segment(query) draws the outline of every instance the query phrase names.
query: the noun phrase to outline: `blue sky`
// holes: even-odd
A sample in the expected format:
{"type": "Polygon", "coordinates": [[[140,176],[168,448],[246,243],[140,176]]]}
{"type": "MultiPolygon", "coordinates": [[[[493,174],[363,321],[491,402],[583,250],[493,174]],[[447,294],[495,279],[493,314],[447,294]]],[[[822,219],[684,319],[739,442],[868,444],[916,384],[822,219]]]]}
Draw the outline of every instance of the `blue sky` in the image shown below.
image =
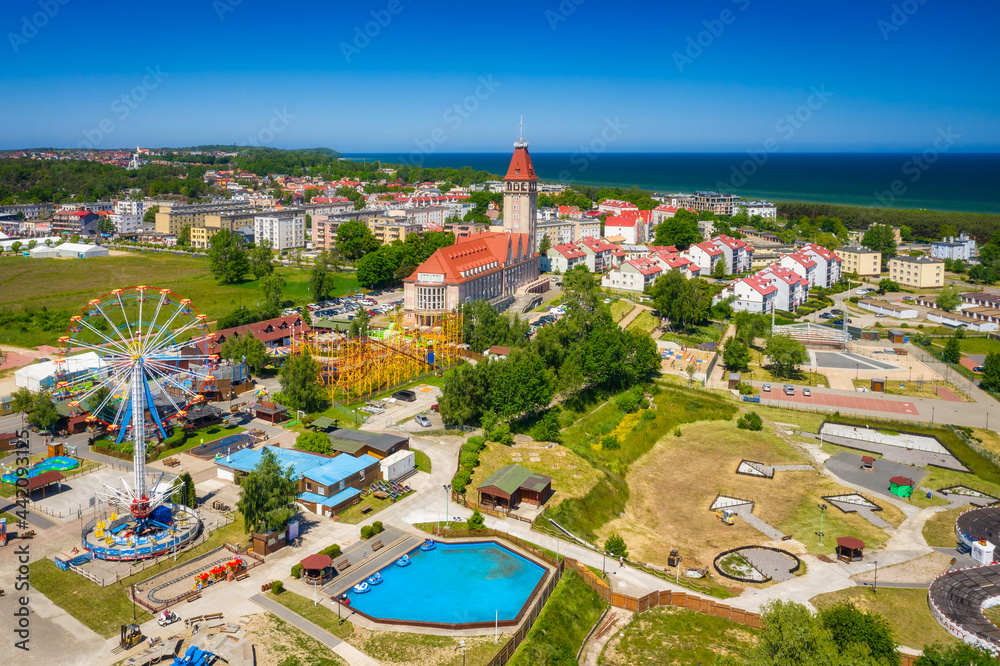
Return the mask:
{"type": "Polygon", "coordinates": [[[597,0],[470,2],[399,0],[341,3],[304,2],[284,4],[234,0],[160,3],[90,2],[83,0],[7,0],[2,15],[0,147],[145,146],[260,143],[278,147],[326,146],[345,152],[407,151],[430,145],[438,152],[507,151],[516,136],[518,113],[525,113],[526,135],[536,152],[572,151],[600,136],[610,122],[618,127],[610,151],[746,151],[774,138],[784,151],[907,151],[929,147],[941,128],[961,135],[953,151],[1000,151],[1000,92],[995,32],[1000,6],[995,0],[842,1],[834,3],[734,0],[614,3],[597,0]]]}

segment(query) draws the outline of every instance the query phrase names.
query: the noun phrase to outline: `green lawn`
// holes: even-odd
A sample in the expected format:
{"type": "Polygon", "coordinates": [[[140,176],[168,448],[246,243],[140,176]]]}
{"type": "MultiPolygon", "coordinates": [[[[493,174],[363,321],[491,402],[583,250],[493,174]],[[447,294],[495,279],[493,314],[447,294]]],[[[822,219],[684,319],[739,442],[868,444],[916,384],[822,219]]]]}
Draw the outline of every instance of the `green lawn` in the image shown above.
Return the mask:
{"type": "MultiPolygon", "coordinates": [[[[182,297],[191,299],[193,305],[212,321],[242,305],[252,306],[259,302],[259,281],[251,279],[236,285],[219,285],[209,272],[207,258],[156,253],[131,253],[127,256],[104,257],[82,260],[38,259],[10,256],[0,257],[0,314],[6,307],[14,311],[46,309],[50,315],[42,324],[0,326],[0,343],[29,347],[45,344],[57,345],[57,337],[64,334],[69,318],[84,308],[89,300],[114,289],[144,284],[151,287],[170,288],[182,297]]],[[[308,291],[309,269],[280,267],[278,271],[287,279],[284,298],[289,305],[302,305],[312,300],[308,291]]],[[[339,295],[357,287],[355,275],[351,274],[336,274],[332,295],[339,295]]]]}
{"type": "Polygon", "coordinates": [[[984,337],[965,337],[960,342],[960,347],[962,352],[966,354],[983,354],[996,353],[1000,352],[1000,341],[984,337]]]}
{"type": "MultiPolygon", "coordinates": [[[[48,597],[51,601],[101,636],[108,638],[120,633],[120,625],[132,622],[133,605],[126,593],[129,586],[157,575],[174,566],[199,556],[221,546],[225,543],[247,543],[247,536],[243,529],[243,518],[238,512],[233,522],[213,532],[205,543],[178,554],[176,563],[172,560],[147,569],[104,588],[75,573],[58,569],[52,559],[44,558],[30,564],[30,582],[32,587],[48,597]]],[[[142,623],[152,617],[139,608],[138,622],[142,623]]]]}
{"type": "Polygon", "coordinates": [[[571,569],[567,569],[527,635],[508,663],[512,666],[550,666],[576,663],[575,657],[592,626],[596,623],[606,604],[583,580],[581,576],[571,569]]]}
{"type": "Polygon", "coordinates": [[[428,455],[424,452],[419,450],[413,449],[415,456],[415,468],[419,471],[430,473],[432,468],[431,465],[431,461],[428,455]]]}
{"type": "MultiPolygon", "coordinates": [[[[365,497],[357,504],[348,508],[339,514],[339,522],[350,524],[356,524],[373,517],[382,510],[394,503],[390,498],[382,499],[376,498],[372,493],[365,497]],[[372,508],[368,513],[362,513],[362,508],[372,508]]],[[[395,501],[400,501],[414,492],[414,490],[397,498],[395,501]]]]}
{"type": "Polygon", "coordinates": [[[628,330],[640,330],[649,334],[658,326],[658,320],[647,310],[645,310],[638,315],[634,321],[628,326],[628,330]]]}
{"type": "MultiPolygon", "coordinates": [[[[203,441],[207,444],[231,435],[245,431],[245,428],[237,426],[213,425],[196,430],[183,445],[159,452],[150,462],[175,455],[201,445],[203,441]]],[[[115,441],[108,438],[95,441],[94,448],[96,453],[98,448],[107,449],[115,441]]],[[[98,451],[105,454],[105,451],[98,451]]]]}
{"type": "Polygon", "coordinates": [[[667,332],[660,336],[661,340],[673,341],[685,345],[691,346],[709,342],[718,341],[721,337],[723,330],[710,324],[693,327],[687,333],[667,332]]]}
{"type": "Polygon", "coordinates": [[[926,589],[911,589],[879,588],[876,595],[867,587],[854,587],[813,597],[810,601],[816,608],[820,610],[842,601],[850,601],[862,610],[878,612],[887,619],[893,630],[895,640],[902,645],[915,649],[921,649],[926,645],[933,643],[951,644],[958,642],[935,619],[929,609],[926,589]]]}
{"type": "Polygon", "coordinates": [[[724,655],[732,655],[753,641],[759,630],[748,628],[726,619],[703,614],[690,610],[671,607],[661,607],[642,614],[635,614],[622,631],[620,640],[615,644],[606,646],[598,662],[602,666],[631,666],[635,664],[716,664],[724,655]]]}
{"type": "Polygon", "coordinates": [[[620,321],[635,308],[635,304],[627,300],[617,300],[610,305],[610,309],[613,319],[616,323],[620,321]]]}

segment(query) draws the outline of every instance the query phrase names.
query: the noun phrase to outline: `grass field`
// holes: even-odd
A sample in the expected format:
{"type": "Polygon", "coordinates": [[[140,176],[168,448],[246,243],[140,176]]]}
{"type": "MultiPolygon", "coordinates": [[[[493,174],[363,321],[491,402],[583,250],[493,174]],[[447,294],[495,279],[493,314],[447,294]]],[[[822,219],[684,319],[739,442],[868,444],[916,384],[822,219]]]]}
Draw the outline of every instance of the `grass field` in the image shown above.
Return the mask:
{"type": "Polygon", "coordinates": [[[471,492],[501,466],[516,463],[530,470],[553,477],[552,488],[554,493],[546,504],[546,508],[553,509],[566,499],[583,497],[599,480],[603,475],[571,449],[557,444],[550,449],[543,448],[509,447],[491,442],[480,452],[479,465],[474,471],[469,486],[471,492]],[[512,460],[515,455],[521,459],[512,460]],[[531,461],[534,456],[539,461],[531,461]]]}
{"type": "Polygon", "coordinates": [[[617,300],[610,305],[611,314],[613,319],[616,323],[620,321],[635,308],[635,304],[633,302],[626,300],[617,300]]]}
{"type": "Polygon", "coordinates": [[[508,663],[512,666],[567,666],[576,664],[576,654],[591,628],[598,619],[606,603],[591,589],[575,571],[567,568],[531,629],[508,663]]]}
{"type": "Polygon", "coordinates": [[[413,449],[415,456],[415,468],[419,471],[430,473],[432,469],[431,461],[428,455],[424,452],[419,450],[413,449]]]}
{"type": "Polygon", "coordinates": [[[647,310],[643,310],[628,327],[628,330],[636,331],[640,330],[649,334],[657,327],[658,323],[657,319],[647,310]]]}
{"type": "MultiPolygon", "coordinates": [[[[942,382],[926,382],[922,383],[915,381],[904,381],[900,382],[894,380],[885,382],[885,394],[935,399],[941,399],[941,396],[935,391],[935,387],[939,384],[947,388],[949,387],[942,382]],[[900,384],[903,385],[901,389],[900,384]]],[[[860,379],[852,380],[855,388],[870,388],[871,383],[871,379],[860,380],[860,379]]],[[[964,401],[969,402],[958,390],[952,391],[964,401]]]]}
{"type": "Polygon", "coordinates": [[[608,643],[598,662],[602,666],[631,666],[635,664],[716,664],[724,656],[733,655],[742,647],[755,642],[758,630],[747,628],[728,620],[684,609],[669,607],[660,607],[646,613],[634,615],[628,625],[608,643]]]}
{"type": "Polygon", "coordinates": [[[960,348],[963,353],[968,354],[983,354],[996,353],[1000,352],[1000,341],[984,337],[967,337],[960,340],[960,348]]]}
{"type": "Polygon", "coordinates": [[[711,325],[696,326],[687,333],[669,332],[663,333],[660,337],[661,340],[673,341],[688,346],[717,341],[721,338],[722,333],[722,329],[716,327],[711,325]]]}
{"type": "Polygon", "coordinates": [[[886,618],[890,624],[897,642],[912,649],[921,649],[926,645],[933,643],[951,644],[958,642],[937,621],[930,612],[927,599],[927,590],[919,589],[909,589],[879,588],[876,595],[868,588],[854,587],[814,597],[809,601],[819,610],[843,601],[850,601],[862,610],[878,612],[886,618]]]}
{"type": "MultiPolygon", "coordinates": [[[[350,507],[339,514],[338,521],[347,524],[357,524],[363,521],[376,516],[381,511],[394,503],[390,498],[382,499],[378,499],[374,495],[370,494],[365,497],[357,504],[350,507]],[[363,508],[370,508],[371,510],[366,513],[362,513],[363,508]]],[[[399,501],[413,493],[411,492],[401,496],[395,501],[399,501]]]]}
{"type": "Polygon", "coordinates": [[[744,378],[754,381],[768,382],[774,384],[790,383],[815,387],[829,387],[828,379],[822,374],[804,370],[797,370],[788,378],[777,378],[765,363],[766,358],[762,352],[752,348],[751,352],[753,359],[749,376],[744,372],[744,378]]]}
{"type": "Polygon", "coordinates": [[[348,664],[328,647],[294,626],[275,616],[265,613],[254,617],[247,626],[248,634],[255,645],[257,664],[279,664],[283,666],[340,666],[348,664]]]}
{"type": "MultiPolygon", "coordinates": [[[[101,636],[111,637],[120,633],[120,625],[132,622],[133,603],[126,597],[129,586],[160,574],[165,570],[206,553],[227,543],[247,542],[247,536],[243,529],[243,518],[238,513],[233,522],[213,532],[205,543],[179,554],[176,561],[165,562],[160,566],[154,566],[104,588],[77,574],[58,569],[51,558],[37,560],[30,565],[31,585],[54,603],[101,636]]],[[[140,611],[137,619],[140,624],[151,618],[150,614],[140,611]]]]}
{"type": "Polygon", "coordinates": [[[955,547],[957,543],[957,537],[955,527],[957,517],[970,507],[959,507],[951,510],[936,513],[926,521],[922,533],[928,545],[932,547],[955,547]]]}
{"type": "MultiPolygon", "coordinates": [[[[384,664],[440,664],[450,666],[460,666],[463,658],[458,639],[446,636],[368,630],[347,622],[339,625],[337,612],[324,604],[314,606],[311,599],[286,590],[280,595],[268,594],[269,597],[309,620],[384,664]]],[[[499,649],[490,635],[465,637],[467,663],[471,665],[487,663],[499,649]]],[[[350,611],[345,608],[344,617],[350,611]]]]}
{"type": "MultiPolygon", "coordinates": [[[[255,306],[260,300],[258,280],[249,280],[239,284],[219,285],[209,272],[207,258],[154,253],[131,253],[127,256],[111,256],[84,260],[40,259],[6,256],[0,258],[0,309],[9,308],[15,311],[46,309],[51,312],[63,312],[66,326],[70,316],[78,313],[89,301],[113,289],[143,284],[152,287],[169,288],[184,298],[189,298],[194,306],[212,322],[242,305],[255,306]]],[[[64,334],[65,325],[49,331],[36,326],[0,328],[0,343],[24,347],[34,347],[40,344],[56,344],[58,336],[64,334]]],[[[308,290],[309,270],[286,267],[276,269],[287,279],[284,298],[290,305],[302,305],[312,300],[308,290]]],[[[332,295],[340,295],[358,286],[353,274],[337,274],[332,295]]]]}
{"type": "MultiPolygon", "coordinates": [[[[615,518],[598,531],[603,539],[616,531],[624,537],[633,556],[648,563],[665,564],[670,550],[677,547],[690,565],[708,566],[720,551],[743,545],[768,542],[769,538],[737,517],[736,525],[726,526],[708,509],[718,494],[755,500],[754,515],[805,544],[809,552],[831,554],[835,535],[849,534],[860,537],[870,546],[878,546],[887,540],[887,535],[858,515],[827,511],[823,530],[828,536],[822,548],[818,545],[819,511],[816,507],[822,496],[850,492],[815,471],[777,472],[774,480],[734,474],[742,458],[773,464],[803,464],[807,461],[797,448],[777,436],[770,423],[760,432],[738,430],[734,421],[710,421],[681,426],[682,436],[662,439],[651,452],[637,462],[628,476],[629,497],[624,518],[615,518]],[[663,470],[670,470],[670,483],[663,483],[663,470]]],[[[881,516],[897,526],[903,519],[902,512],[888,504],[881,516]]]]}

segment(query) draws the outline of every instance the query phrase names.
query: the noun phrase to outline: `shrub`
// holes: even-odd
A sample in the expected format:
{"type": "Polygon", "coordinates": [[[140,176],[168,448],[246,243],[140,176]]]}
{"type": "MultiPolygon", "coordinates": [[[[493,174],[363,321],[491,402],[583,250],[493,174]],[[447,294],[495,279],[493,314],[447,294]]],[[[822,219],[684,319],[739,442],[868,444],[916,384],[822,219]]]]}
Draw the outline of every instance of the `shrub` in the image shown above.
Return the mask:
{"type": "Polygon", "coordinates": [[[374,521],[372,525],[372,534],[373,536],[380,533],[384,532],[384,527],[382,521],[374,521]]]}
{"type": "Polygon", "coordinates": [[[681,434],[681,430],[679,427],[674,429],[674,434],[676,437],[680,437],[682,433],[681,434]]]}
{"type": "Polygon", "coordinates": [[[271,592],[276,595],[279,595],[283,593],[284,589],[282,581],[278,580],[274,580],[271,585],[271,592]]]}
{"type": "Polygon", "coordinates": [[[752,395],[755,393],[755,389],[749,383],[745,382],[739,382],[736,387],[736,388],[741,395],[752,395]]]}
{"type": "Polygon", "coordinates": [[[505,446],[511,446],[513,443],[513,436],[510,430],[509,424],[503,423],[494,428],[490,435],[490,439],[505,446]]]}
{"type": "Polygon", "coordinates": [[[610,435],[605,435],[600,441],[601,449],[608,450],[620,449],[620,443],[617,437],[610,435]]]}
{"type": "Polygon", "coordinates": [[[339,557],[342,553],[340,545],[336,544],[327,547],[320,551],[320,554],[324,554],[333,558],[339,557]]]}
{"type": "Polygon", "coordinates": [[[467,487],[471,479],[471,472],[466,469],[460,469],[452,481],[452,487],[456,493],[464,494],[467,487]]]}
{"type": "Polygon", "coordinates": [[[640,396],[636,395],[636,393],[630,390],[622,393],[615,397],[615,405],[621,410],[626,413],[635,413],[639,408],[640,396]]]}
{"type": "Polygon", "coordinates": [[[468,452],[463,450],[460,455],[460,467],[463,469],[473,469],[478,465],[479,457],[478,452],[468,452]]]}
{"type": "Polygon", "coordinates": [[[477,508],[467,521],[469,529],[478,531],[484,529],[485,525],[485,520],[483,515],[477,508]]]}
{"type": "Polygon", "coordinates": [[[300,563],[295,563],[291,568],[291,576],[296,579],[301,578],[303,568],[300,563]]]}
{"type": "Polygon", "coordinates": [[[480,451],[484,449],[486,445],[486,438],[478,435],[469,437],[466,444],[474,446],[476,451],[480,451]]]}
{"type": "Polygon", "coordinates": [[[627,559],[629,554],[623,537],[616,533],[614,533],[605,541],[605,549],[610,555],[627,559]]]}
{"type": "Polygon", "coordinates": [[[737,428],[754,431],[760,431],[763,427],[762,418],[755,412],[750,412],[740,417],[737,422],[737,428]]]}
{"type": "Polygon", "coordinates": [[[547,411],[536,424],[532,430],[532,436],[537,441],[541,441],[558,442],[560,437],[560,430],[558,414],[557,415],[558,406],[547,411]]]}
{"type": "Polygon", "coordinates": [[[371,538],[373,535],[373,529],[371,525],[367,525],[361,527],[360,534],[361,538],[366,540],[371,538]]]}

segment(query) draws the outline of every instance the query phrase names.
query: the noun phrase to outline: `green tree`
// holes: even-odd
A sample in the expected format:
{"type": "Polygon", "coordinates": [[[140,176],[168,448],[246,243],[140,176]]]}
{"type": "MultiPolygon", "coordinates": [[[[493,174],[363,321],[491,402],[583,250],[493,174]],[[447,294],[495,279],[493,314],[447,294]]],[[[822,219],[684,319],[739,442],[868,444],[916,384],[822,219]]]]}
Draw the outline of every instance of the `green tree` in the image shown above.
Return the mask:
{"type": "Polygon", "coordinates": [[[899,283],[888,278],[882,278],[879,283],[879,289],[880,289],[886,292],[899,292],[901,289],[899,283]]]}
{"type": "Polygon", "coordinates": [[[221,357],[232,361],[236,363],[245,362],[252,374],[259,374],[269,360],[266,345],[255,336],[249,335],[233,336],[224,341],[219,353],[221,357]]]}
{"type": "Polygon", "coordinates": [[[340,255],[350,260],[356,260],[368,253],[378,249],[379,243],[365,223],[357,220],[350,220],[340,225],[337,231],[337,247],[340,255]]]}
{"type": "Polygon", "coordinates": [[[863,611],[850,602],[841,602],[821,611],[820,618],[823,624],[831,633],[833,641],[841,653],[849,652],[854,646],[860,645],[867,648],[868,654],[875,663],[881,665],[899,665],[900,658],[891,626],[886,618],[877,613],[863,611]]]}
{"type": "Polygon", "coordinates": [[[689,329],[705,320],[711,305],[711,287],[703,280],[699,278],[688,280],[678,271],[670,270],[656,280],[650,289],[650,294],[661,318],[666,317],[674,329],[689,329]]]}
{"type": "Polygon", "coordinates": [[[996,666],[996,658],[987,652],[964,643],[954,643],[946,647],[940,644],[932,644],[923,648],[923,654],[914,662],[914,666],[996,666]]]}
{"type": "Polygon", "coordinates": [[[191,231],[190,225],[185,225],[181,230],[177,237],[177,245],[180,247],[186,247],[190,245],[191,231]]]}
{"type": "Polygon", "coordinates": [[[763,428],[763,423],[761,417],[755,412],[748,412],[739,418],[737,422],[737,428],[752,431],[761,431],[763,428]]]}
{"type": "Polygon", "coordinates": [[[780,378],[790,377],[798,368],[798,366],[808,361],[809,356],[804,345],[788,336],[782,335],[772,335],[768,340],[764,350],[769,360],[773,374],[780,378]]]}
{"type": "Polygon", "coordinates": [[[983,388],[992,391],[1000,391],[1000,353],[995,352],[987,354],[984,361],[982,373],[981,384],[983,388]]]}
{"type": "Polygon", "coordinates": [[[295,448],[299,450],[326,455],[332,455],[333,453],[330,439],[325,433],[313,431],[307,431],[298,435],[295,441],[295,448]]]}
{"type": "Polygon", "coordinates": [[[911,240],[912,236],[912,230],[910,226],[904,225],[900,225],[900,236],[903,241],[907,241],[911,240]]]}
{"type": "Polygon", "coordinates": [[[31,412],[35,405],[35,397],[33,393],[26,388],[22,387],[12,393],[12,408],[15,413],[20,413],[24,416],[31,412]]]}
{"type": "Polygon", "coordinates": [[[12,251],[16,254],[20,251],[21,247],[23,247],[23,243],[20,241],[14,241],[11,246],[12,251]]]}
{"type": "Polygon", "coordinates": [[[295,514],[294,501],[298,494],[298,479],[294,478],[292,465],[282,469],[274,452],[268,447],[264,447],[261,457],[256,466],[240,482],[240,496],[237,505],[244,517],[246,531],[264,532],[282,529],[295,514]]]}
{"type": "Polygon", "coordinates": [[[712,277],[716,279],[723,279],[726,275],[726,270],[727,268],[726,263],[723,258],[717,262],[712,271],[712,277]]]}
{"type": "Polygon", "coordinates": [[[935,298],[936,305],[942,310],[946,312],[950,312],[961,306],[962,299],[958,292],[954,286],[949,285],[942,288],[935,298]]]}
{"type": "Polygon", "coordinates": [[[283,291],[286,285],[286,281],[283,275],[276,271],[274,271],[260,278],[259,288],[266,302],[276,307],[281,307],[283,291]]]}
{"type": "Polygon", "coordinates": [[[469,424],[478,421],[481,415],[488,387],[485,381],[485,376],[480,367],[465,363],[458,366],[450,372],[446,374],[441,396],[439,400],[439,407],[442,417],[446,423],[469,424]]]}
{"type": "Polygon", "coordinates": [[[726,341],[723,350],[723,362],[726,368],[732,371],[744,371],[748,370],[752,357],[749,346],[742,340],[734,336],[726,341]]]}
{"type": "Polygon", "coordinates": [[[220,284],[229,284],[241,281],[249,269],[248,257],[240,236],[226,229],[222,229],[211,238],[208,255],[211,272],[220,284]]]}
{"type": "Polygon", "coordinates": [[[289,407],[309,413],[319,411],[325,401],[324,387],[319,383],[320,366],[307,350],[302,355],[289,357],[283,365],[280,376],[281,392],[283,399],[289,407]]]}
{"type": "Polygon", "coordinates": [[[775,600],[764,606],[762,617],[763,629],[755,643],[746,645],[737,655],[726,656],[722,663],[732,666],[838,666],[844,663],[830,632],[808,609],[798,603],[775,600]]]}
{"type": "Polygon", "coordinates": [[[251,271],[258,280],[263,278],[274,272],[272,245],[269,240],[264,239],[255,244],[250,253],[250,261],[251,271]]]}
{"type": "Polygon", "coordinates": [[[485,526],[485,520],[483,515],[477,508],[467,521],[468,528],[475,531],[483,530],[485,526]]]}
{"type": "Polygon", "coordinates": [[[702,241],[702,236],[698,226],[698,219],[696,215],[685,209],[680,209],[674,216],[665,220],[655,227],[654,245],[663,246],[674,246],[679,250],[684,250],[692,245],[702,241]]]}
{"type": "Polygon", "coordinates": [[[940,228],[940,235],[941,239],[945,239],[959,236],[958,235],[958,230],[956,226],[952,224],[942,224],[940,228]]]}
{"type": "Polygon", "coordinates": [[[605,540],[605,551],[609,554],[615,557],[620,557],[627,559],[629,555],[625,541],[623,537],[616,533],[614,533],[605,540]]]}
{"type": "Polygon", "coordinates": [[[552,246],[551,241],[549,238],[548,234],[544,234],[540,242],[539,241],[538,253],[542,256],[546,256],[547,252],[552,246]]]}
{"type": "MultiPolygon", "coordinates": [[[[395,272],[399,266],[395,266],[385,247],[365,255],[357,262],[357,269],[356,273],[359,284],[371,287],[383,287],[397,277],[395,272]]],[[[407,277],[412,270],[403,275],[407,277]]]]}
{"type": "Polygon", "coordinates": [[[145,210],[143,217],[143,223],[147,225],[151,225],[155,224],[155,219],[156,213],[158,213],[160,209],[159,205],[155,205],[145,210]]]}
{"type": "Polygon", "coordinates": [[[875,224],[870,227],[863,237],[862,241],[862,245],[872,250],[881,252],[883,271],[887,268],[889,260],[897,255],[897,246],[894,232],[891,226],[883,224],[875,224]]]}
{"type": "Polygon", "coordinates": [[[314,265],[310,274],[309,286],[311,294],[314,300],[318,302],[327,298],[333,288],[334,280],[334,276],[329,270],[329,252],[323,249],[316,258],[314,265]]]}
{"type": "Polygon", "coordinates": [[[34,396],[32,408],[28,416],[28,422],[42,430],[49,430],[53,428],[60,418],[55,406],[48,392],[40,392],[34,396]]]}
{"type": "Polygon", "coordinates": [[[959,339],[953,335],[946,343],[942,355],[943,360],[952,363],[959,363],[962,357],[959,339]]]}
{"type": "Polygon", "coordinates": [[[366,308],[362,306],[351,323],[349,331],[349,335],[353,338],[360,337],[367,337],[369,333],[369,327],[371,316],[366,308]]]}

